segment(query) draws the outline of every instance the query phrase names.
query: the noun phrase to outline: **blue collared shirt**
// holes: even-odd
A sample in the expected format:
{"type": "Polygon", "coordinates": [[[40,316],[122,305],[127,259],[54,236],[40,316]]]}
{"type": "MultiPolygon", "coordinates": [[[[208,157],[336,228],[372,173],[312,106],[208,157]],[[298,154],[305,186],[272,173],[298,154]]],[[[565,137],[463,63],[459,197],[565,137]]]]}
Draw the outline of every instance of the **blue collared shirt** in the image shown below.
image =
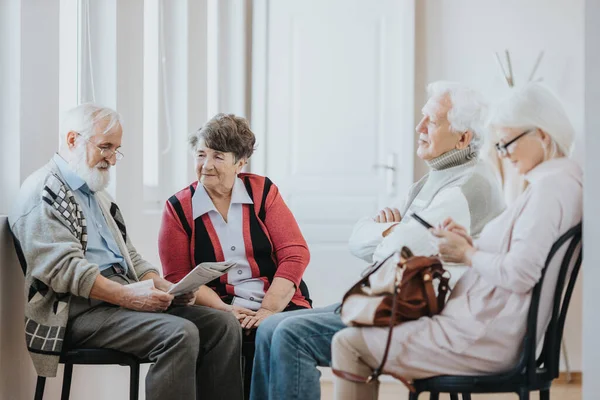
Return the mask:
{"type": "Polygon", "coordinates": [[[87,224],[87,247],[85,255],[88,261],[98,265],[101,271],[109,267],[114,264],[121,264],[127,271],[127,265],[115,240],[111,233],[103,213],[94,194],[82,178],[77,175],[60,155],[55,154],[53,158],[65,180],[66,184],[70,187],[77,201],[80,205],[87,224]]]}

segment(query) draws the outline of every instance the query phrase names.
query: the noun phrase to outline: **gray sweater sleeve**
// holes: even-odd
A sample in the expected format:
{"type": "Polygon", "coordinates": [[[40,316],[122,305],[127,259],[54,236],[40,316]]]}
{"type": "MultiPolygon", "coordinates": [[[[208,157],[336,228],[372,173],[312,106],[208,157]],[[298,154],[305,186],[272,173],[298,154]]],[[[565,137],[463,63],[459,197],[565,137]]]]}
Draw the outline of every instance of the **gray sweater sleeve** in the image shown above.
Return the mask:
{"type": "Polygon", "coordinates": [[[92,287],[99,273],[98,265],[89,262],[86,258],[81,244],[66,222],[65,218],[54,208],[42,200],[27,213],[21,216],[14,222],[11,228],[15,236],[19,241],[27,264],[32,276],[50,287],[57,293],[67,293],[88,298],[92,287]]]}
{"type": "Polygon", "coordinates": [[[491,172],[480,166],[475,174],[474,172],[469,179],[460,187],[468,203],[471,216],[471,223],[470,230],[472,238],[477,238],[487,223],[502,213],[505,207],[503,197],[499,183],[495,179],[491,172]]]}

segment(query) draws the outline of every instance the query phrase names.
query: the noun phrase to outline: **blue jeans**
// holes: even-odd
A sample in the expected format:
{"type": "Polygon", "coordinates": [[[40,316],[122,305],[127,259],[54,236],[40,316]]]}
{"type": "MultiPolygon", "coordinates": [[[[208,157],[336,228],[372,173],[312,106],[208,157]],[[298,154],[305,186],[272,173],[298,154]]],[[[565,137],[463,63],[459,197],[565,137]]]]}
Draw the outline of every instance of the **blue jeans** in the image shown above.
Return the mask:
{"type": "Polygon", "coordinates": [[[334,334],[346,327],[341,320],[339,314],[333,313],[340,304],[335,304],[324,308],[293,311],[274,315],[264,320],[257,330],[255,346],[255,351],[250,400],[292,400],[299,399],[306,400],[320,400],[320,373],[316,366],[330,366],[331,360],[331,344],[334,334]]]}

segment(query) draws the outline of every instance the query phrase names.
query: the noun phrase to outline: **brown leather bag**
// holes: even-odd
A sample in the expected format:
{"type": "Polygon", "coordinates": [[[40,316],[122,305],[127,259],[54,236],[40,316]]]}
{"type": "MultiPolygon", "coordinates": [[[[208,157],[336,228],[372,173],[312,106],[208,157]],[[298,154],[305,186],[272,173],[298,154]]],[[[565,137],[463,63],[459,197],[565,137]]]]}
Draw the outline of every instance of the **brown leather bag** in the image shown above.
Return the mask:
{"type": "MultiPolygon", "coordinates": [[[[449,287],[450,273],[443,268],[440,258],[432,257],[414,256],[408,247],[403,247],[401,251],[393,254],[383,261],[369,268],[364,275],[344,296],[341,307],[341,319],[348,326],[389,326],[389,331],[385,351],[382,361],[369,377],[363,377],[339,370],[333,369],[334,374],[342,378],[356,382],[367,383],[377,380],[382,373],[387,359],[392,337],[394,326],[406,321],[415,320],[425,316],[430,317],[440,313],[444,307],[449,287]],[[433,283],[437,281],[437,295],[433,283]]],[[[393,376],[400,380],[412,390],[415,390],[403,377],[393,376]]]]}

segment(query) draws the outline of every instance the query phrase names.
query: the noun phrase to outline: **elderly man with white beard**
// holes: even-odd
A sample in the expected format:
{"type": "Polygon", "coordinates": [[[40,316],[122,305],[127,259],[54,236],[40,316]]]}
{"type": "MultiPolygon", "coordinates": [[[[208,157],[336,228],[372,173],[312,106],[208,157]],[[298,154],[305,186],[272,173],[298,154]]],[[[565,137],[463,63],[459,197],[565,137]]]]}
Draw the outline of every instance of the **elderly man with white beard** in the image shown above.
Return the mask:
{"type": "Polygon", "coordinates": [[[152,362],[146,380],[146,399],[192,399],[198,396],[208,399],[242,399],[241,354],[241,329],[233,313],[190,304],[195,294],[189,293],[174,298],[167,292],[172,284],[159,276],[159,269],[143,259],[134,247],[119,208],[105,191],[110,179],[109,170],[123,155],[120,149],[123,132],[119,114],[113,110],[85,103],[68,111],[60,129],[60,148],[49,163],[31,175],[23,184],[9,220],[10,226],[25,273],[25,317],[26,343],[38,375],[50,377],[56,374],[60,354],[70,347],[105,348],[123,351],[152,362]]]}

